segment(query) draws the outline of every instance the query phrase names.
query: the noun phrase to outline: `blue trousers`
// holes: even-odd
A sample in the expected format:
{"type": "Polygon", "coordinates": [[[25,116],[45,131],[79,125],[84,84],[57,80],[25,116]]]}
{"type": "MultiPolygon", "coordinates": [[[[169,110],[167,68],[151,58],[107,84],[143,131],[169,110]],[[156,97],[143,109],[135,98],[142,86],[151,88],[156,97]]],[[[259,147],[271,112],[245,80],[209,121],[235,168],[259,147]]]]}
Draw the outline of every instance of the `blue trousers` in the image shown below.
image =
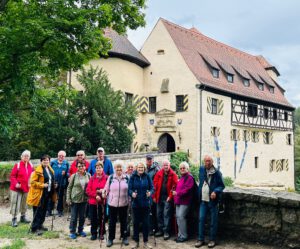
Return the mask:
{"type": "Polygon", "coordinates": [[[138,208],[132,208],[134,216],[133,222],[134,226],[134,235],[133,237],[134,241],[139,242],[139,227],[140,223],[142,223],[143,237],[143,241],[146,242],[148,241],[149,225],[149,214],[150,212],[149,207],[142,207],[138,208]]]}
{"type": "Polygon", "coordinates": [[[217,202],[206,202],[202,201],[200,205],[199,216],[199,235],[198,240],[203,241],[204,241],[205,235],[205,223],[208,212],[210,213],[211,221],[210,227],[210,231],[209,240],[211,241],[215,241],[216,239],[217,230],[218,226],[218,207],[217,202]]]}

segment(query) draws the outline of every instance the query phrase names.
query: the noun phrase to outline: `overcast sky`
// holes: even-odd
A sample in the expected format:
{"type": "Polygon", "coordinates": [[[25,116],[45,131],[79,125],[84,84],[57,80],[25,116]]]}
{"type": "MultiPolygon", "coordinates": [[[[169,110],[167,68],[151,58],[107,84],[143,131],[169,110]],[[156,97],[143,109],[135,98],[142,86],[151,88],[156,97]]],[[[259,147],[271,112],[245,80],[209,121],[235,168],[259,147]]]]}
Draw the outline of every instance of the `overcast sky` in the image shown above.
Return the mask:
{"type": "Polygon", "coordinates": [[[262,55],[273,65],[277,68],[281,75],[279,78],[280,85],[286,90],[285,94],[289,101],[296,107],[300,107],[300,0],[196,0],[147,0],[146,18],[147,26],[138,30],[128,32],[129,40],[139,49],[160,17],[175,23],[186,28],[194,27],[204,34],[216,40],[236,48],[254,55],[262,55]]]}

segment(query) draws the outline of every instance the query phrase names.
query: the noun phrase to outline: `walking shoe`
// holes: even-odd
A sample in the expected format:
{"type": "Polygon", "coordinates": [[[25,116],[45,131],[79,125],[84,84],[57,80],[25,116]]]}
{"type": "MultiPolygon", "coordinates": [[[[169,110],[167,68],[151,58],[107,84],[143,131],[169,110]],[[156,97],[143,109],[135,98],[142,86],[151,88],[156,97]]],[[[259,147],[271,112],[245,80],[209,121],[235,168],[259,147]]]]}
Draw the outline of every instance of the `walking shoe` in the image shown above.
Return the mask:
{"type": "Polygon", "coordinates": [[[83,231],[79,232],[78,231],[78,235],[82,237],[86,237],[88,235],[83,231]]]}
{"type": "Polygon", "coordinates": [[[155,233],[155,237],[159,237],[163,236],[163,232],[162,231],[158,231],[155,233]]]}
{"type": "Polygon", "coordinates": [[[63,212],[58,212],[58,217],[62,217],[63,216],[63,212]]]}
{"type": "Polygon", "coordinates": [[[113,245],[113,241],[112,240],[108,240],[106,244],[107,247],[111,247],[113,245]]]}
{"type": "Polygon", "coordinates": [[[204,245],[205,244],[204,241],[198,240],[195,245],[196,248],[198,248],[204,245]]]}
{"type": "Polygon", "coordinates": [[[152,247],[146,242],[144,242],[144,244],[143,248],[146,249],[152,249],[152,247]]]}
{"type": "Polygon", "coordinates": [[[74,239],[78,238],[77,237],[75,233],[71,233],[69,236],[69,238],[74,239]]]}
{"type": "Polygon", "coordinates": [[[27,223],[27,224],[31,222],[31,221],[27,219],[25,215],[21,215],[20,220],[21,223],[27,223]]]}
{"type": "Polygon", "coordinates": [[[17,227],[18,226],[17,222],[17,218],[13,218],[12,221],[11,226],[13,227],[17,227]]]}
{"type": "Polygon", "coordinates": [[[168,240],[170,237],[169,233],[165,232],[163,238],[165,239],[163,240],[168,240]]]}
{"type": "Polygon", "coordinates": [[[139,243],[137,242],[135,242],[135,245],[131,247],[131,249],[135,249],[139,248],[139,243]]]}
{"type": "Polygon", "coordinates": [[[126,246],[130,245],[129,244],[127,237],[125,238],[123,238],[122,243],[126,246]]]}
{"type": "Polygon", "coordinates": [[[92,235],[90,239],[92,240],[96,240],[97,239],[97,235],[92,235]]]}
{"type": "Polygon", "coordinates": [[[44,231],[48,231],[48,228],[47,228],[42,225],[39,229],[39,230],[44,231]]]}
{"type": "Polygon", "coordinates": [[[52,213],[48,211],[47,210],[46,217],[52,216],[52,213]]]}
{"type": "Polygon", "coordinates": [[[208,248],[212,248],[216,246],[216,245],[215,241],[209,241],[208,246],[208,248]]]}
{"type": "Polygon", "coordinates": [[[176,239],[176,243],[182,243],[188,240],[187,238],[182,238],[180,237],[176,239]]]}

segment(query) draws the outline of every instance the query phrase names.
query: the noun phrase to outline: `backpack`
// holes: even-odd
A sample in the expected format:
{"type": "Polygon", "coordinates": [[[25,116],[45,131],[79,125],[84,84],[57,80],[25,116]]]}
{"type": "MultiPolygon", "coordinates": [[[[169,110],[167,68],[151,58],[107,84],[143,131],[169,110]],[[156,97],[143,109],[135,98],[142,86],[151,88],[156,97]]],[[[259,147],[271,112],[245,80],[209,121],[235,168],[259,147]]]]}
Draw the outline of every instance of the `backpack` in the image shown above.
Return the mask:
{"type": "MultiPolygon", "coordinates": [[[[110,175],[109,178],[109,189],[113,180],[113,175],[110,175]]],[[[129,178],[126,174],[125,177],[125,178],[127,185],[129,181],[129,178]]]]}

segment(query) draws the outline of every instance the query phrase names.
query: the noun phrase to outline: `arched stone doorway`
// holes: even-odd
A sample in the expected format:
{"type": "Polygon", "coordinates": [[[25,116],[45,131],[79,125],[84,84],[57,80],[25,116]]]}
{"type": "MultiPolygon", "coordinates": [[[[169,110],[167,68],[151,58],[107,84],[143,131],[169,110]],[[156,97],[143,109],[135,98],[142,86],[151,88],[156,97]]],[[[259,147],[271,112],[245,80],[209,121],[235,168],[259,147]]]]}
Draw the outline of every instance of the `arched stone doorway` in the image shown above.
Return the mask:
{"type": "Polygon", "coordinates": [[[159,150],[159,152],[174,152],[176,147],[175,146],[175,142],[172,136],[167,133],[163,133],[165,134],[161,135],[158,141],[158,145],[157,146],[159,150]]]}

